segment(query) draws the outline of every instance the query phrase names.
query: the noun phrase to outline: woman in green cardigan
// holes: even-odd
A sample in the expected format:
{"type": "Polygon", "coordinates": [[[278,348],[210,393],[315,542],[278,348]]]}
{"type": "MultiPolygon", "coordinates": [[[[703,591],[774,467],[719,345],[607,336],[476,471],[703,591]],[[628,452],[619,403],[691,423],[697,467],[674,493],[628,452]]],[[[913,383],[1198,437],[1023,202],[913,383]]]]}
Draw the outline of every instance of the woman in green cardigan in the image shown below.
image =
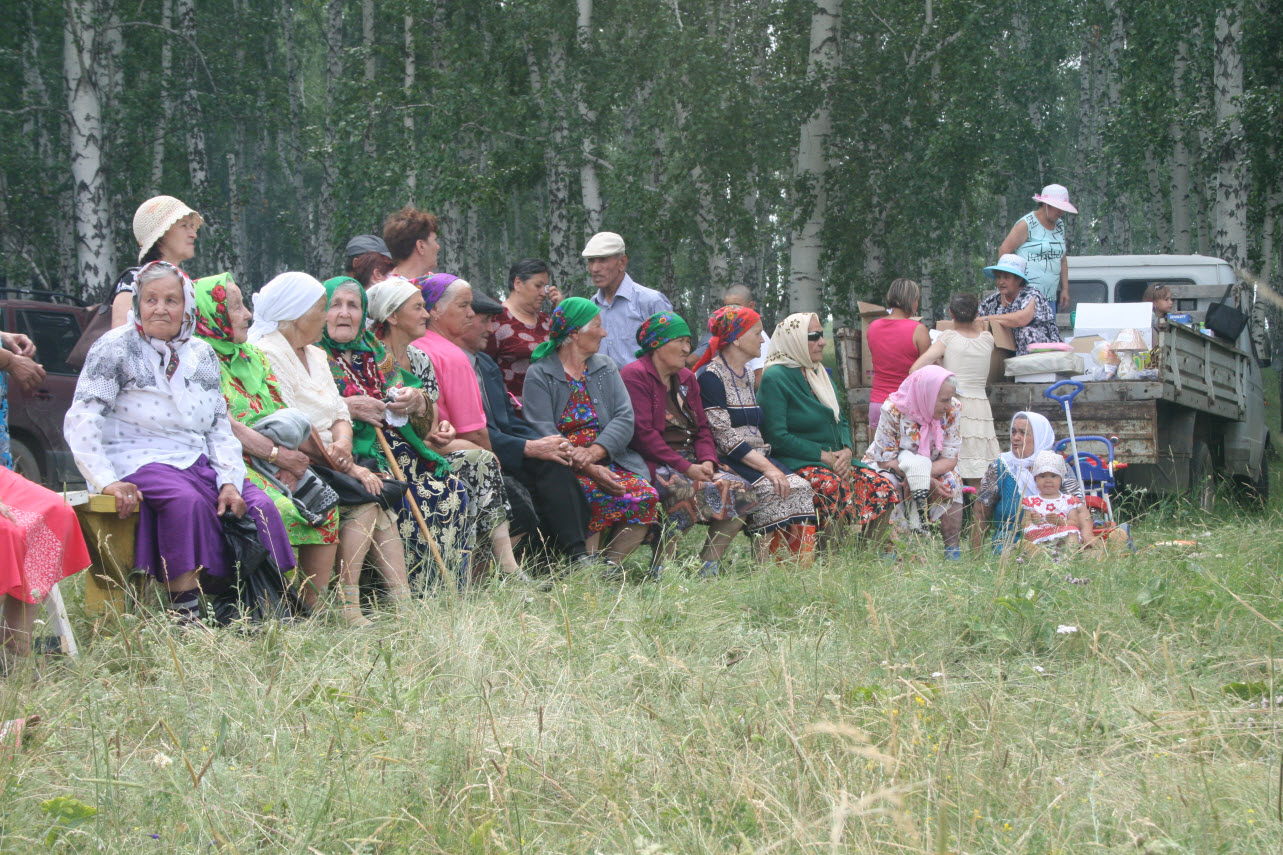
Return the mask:
{"type": "Polygon", "coordinates": [[[774,456],[812,484],[820,527],[831,537],[850,524],[866,528],[885,515],[900,498],[893,485],[873,469],[854,460],[850,430],[831,380],[821,362],[825,344],[821,322],[815,313],[792,314],[777,326],[772,339],[772,350],[757,394],[763,413],[762,432],[772,446],[774,456]]]}

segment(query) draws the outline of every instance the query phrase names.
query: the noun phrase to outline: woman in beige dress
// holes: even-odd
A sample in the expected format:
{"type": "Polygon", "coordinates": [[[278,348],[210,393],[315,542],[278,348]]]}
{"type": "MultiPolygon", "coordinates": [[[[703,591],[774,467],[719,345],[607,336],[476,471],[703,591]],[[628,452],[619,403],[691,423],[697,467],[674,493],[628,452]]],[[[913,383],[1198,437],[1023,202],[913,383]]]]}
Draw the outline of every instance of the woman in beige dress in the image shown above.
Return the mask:
{"type": "Polygon", "coordinates": [[[939,363],[956,376],[957,388],[956,396],[961,403],[960,430],[962,443],[957,470],[964,483],[974,487],[985,474],[986,469],[1001,451],[996,437],[990,405],[986,393],[986,384],[995,343],[991,333],[980,329],[977,323],[978,300],[974,294],[956,294],[951,299],[949,309],[955,325],[953,330],[944,330],[912,366],[911,372],[931,364],[939,363]]]}

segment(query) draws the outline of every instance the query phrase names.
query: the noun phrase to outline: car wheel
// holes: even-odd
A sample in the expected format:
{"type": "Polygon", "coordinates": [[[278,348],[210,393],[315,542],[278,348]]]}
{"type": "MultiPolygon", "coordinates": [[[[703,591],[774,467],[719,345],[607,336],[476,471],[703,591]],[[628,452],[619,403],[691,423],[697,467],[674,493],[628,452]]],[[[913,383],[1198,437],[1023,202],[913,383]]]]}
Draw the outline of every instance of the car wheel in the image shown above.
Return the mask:
{"type": "Polygon", "coordinates": [[[43,483],[40,461],[40,457],[21,439],[10,436],[10,453],[13,460],[13,471],[25,478],[36,483],[43,483]]]}

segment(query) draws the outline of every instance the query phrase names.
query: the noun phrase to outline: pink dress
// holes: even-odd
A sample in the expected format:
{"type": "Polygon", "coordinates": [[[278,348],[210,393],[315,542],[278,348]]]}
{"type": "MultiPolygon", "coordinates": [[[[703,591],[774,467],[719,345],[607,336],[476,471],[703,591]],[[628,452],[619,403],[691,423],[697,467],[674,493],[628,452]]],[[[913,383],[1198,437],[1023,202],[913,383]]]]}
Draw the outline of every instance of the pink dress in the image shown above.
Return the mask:
{"type": "Polygon", "coordinates": [[[64,501],[61,496],[0,466],[0,503],[6,505],[15,520],[0,514],[0,593],[32,604],[42,602],[56,582],[90,566],[90,558],[75,512],[64,501]]]}
{"type": "MultiPolygon", "coordinates": [[[[1077,496],[1061,493],[1058,497],[1049,499],[1040,495],[1024,498],[1021,503],[1024,510],[1042,515],[1056,515],[1067,517],[1071,510],[1083,506],[1082,500],[1077,496]]],[[[1061,540],[1070,535],[1081,535],[1080,531],[1077,527],[1065,524],[1032,523],[1025,526],[1025,540],[1034,543],[1047,543],[1061,540]]]]}

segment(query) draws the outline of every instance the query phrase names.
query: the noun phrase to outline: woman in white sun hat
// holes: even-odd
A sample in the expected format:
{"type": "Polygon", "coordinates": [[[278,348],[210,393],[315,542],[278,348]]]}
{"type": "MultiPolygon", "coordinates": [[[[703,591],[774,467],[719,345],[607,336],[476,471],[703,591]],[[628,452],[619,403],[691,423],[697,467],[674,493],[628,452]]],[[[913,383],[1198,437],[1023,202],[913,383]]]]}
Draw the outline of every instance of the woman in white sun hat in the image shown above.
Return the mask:
{"type": "Polygon", "coordinates": [[[1032,197],[1040,205],[1016,222],[999,248],[999,255],[1016,254],[1025,259],[1028,284],[1039,292],[1054,310],[1069,311],[1068,267],[1066,257],[1065,225],[1063,218],[1065,213],[1079,213],[1070,202],[1068,190],[1058,183],[1045,186],[1041,193],[1032,197]]]}
{"type": "Polygon", "coordinates": [[[112,291],[112,328],[123,325],[133,304],[137,272],[146,264],[153,261],[165,261],[177,267],[194,257],[194,246],[198,230],[203,223],[201,215],[176,198],[162,195],[150,198],[139,206],[133,218],[133,232],[139,245],[138,265],[127,268],[116,281],[112,291]]]}

